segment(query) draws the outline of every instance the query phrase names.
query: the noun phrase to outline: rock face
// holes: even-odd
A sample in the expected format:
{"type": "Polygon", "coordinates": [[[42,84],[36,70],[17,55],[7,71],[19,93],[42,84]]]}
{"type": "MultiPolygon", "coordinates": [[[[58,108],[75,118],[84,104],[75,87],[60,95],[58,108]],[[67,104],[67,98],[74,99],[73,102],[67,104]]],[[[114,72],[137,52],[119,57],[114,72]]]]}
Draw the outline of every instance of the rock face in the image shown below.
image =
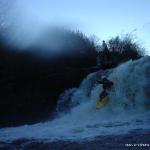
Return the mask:
{"type": "Polygon", "coordinates": [[[14,141],[10,143],[0,142],[0,150],[61,150],[71,150],[69,149],[76,150],[118,150],[116,149],[122,150],[131,149],[129,148],[138,149],[149,149],[150,145],[149,141],[150,131],[146,131],[138,130],[140,131],[135,131],[125,135],[121,135],[101,136],[91,140],[71,141],[64,141],[58,140],[58,141],[38,140],[33,140],[21,139],[14,141]]]}

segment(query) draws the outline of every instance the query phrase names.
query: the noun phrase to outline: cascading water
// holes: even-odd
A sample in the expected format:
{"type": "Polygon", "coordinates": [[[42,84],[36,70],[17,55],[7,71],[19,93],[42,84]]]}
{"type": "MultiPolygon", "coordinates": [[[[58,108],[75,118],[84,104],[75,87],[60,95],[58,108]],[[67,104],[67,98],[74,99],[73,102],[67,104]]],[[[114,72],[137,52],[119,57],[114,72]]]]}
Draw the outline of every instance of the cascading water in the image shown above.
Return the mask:
{"type": "Polygon", "coordinates": [[[9,141],[21,138],[36,139],[45,139],[54,140],[58,139],[75,140],[79,140],[87,138],[93,138],[97,136],[103,135],[116,134],[124,134],[130,131],[138,129],[149,129],[150,117],[149,118],[150,112],[150,100],[149,102],[150,94],[150,56],[145,57],[135,61],[129,61],[119,66],[115,69],[106,71],[105,74],[108,78],[114,82],[114,86],[112,90],[109,95],[109,103],[104,107],[102,109],[96,110],[96,103],[102,90],[102,86],[95,81],[104,73],[100,71],[95,73],[90,74],[87,78],[85,78],[78,89],[73,89],[66,91],[62,95],[58,104],[57,110],[61,115],[61,110],[68,110],[60,116],[52,121],[44,123],[40,123],[33,125],[27,125],[18,127],[8,128],[4,128],[0,129],[0,140],[9,141]]]}

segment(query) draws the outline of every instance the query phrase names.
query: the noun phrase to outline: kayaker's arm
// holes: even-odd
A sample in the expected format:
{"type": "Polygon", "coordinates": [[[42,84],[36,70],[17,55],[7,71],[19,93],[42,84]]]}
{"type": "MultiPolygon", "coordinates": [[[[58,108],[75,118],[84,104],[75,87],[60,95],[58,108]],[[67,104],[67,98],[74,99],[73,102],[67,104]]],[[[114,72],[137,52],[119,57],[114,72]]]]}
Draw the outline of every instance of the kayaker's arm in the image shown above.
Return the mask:
{"type": "Polygon", "coordinates": [[[113,86],[114,83],[113,82],[108,80],[106,81],[101,80],[97,80],[98,83],[101,84],[108,84],[106,85],[110,84],[108,85],[113,86]]]}
{"type": "Polygon", "coordinates": [[[105,83],[101,80],[97,80],[97,81],[99,84],[103,84],[105,83]]]}

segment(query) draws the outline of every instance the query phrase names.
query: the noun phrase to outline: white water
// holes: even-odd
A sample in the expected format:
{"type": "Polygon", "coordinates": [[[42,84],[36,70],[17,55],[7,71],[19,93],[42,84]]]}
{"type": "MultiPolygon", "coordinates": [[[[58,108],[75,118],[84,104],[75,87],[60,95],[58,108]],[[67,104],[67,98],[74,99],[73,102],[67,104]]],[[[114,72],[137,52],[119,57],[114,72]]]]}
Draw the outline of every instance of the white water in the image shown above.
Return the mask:
{"type": "Polygon", "coordinates": [[[109,79],[114,81],[115,84],[113,89],[109,96],[110,100],[108,104],[103,108],[99,110],[95,109],[96,102],[99,98],[99,95],[103,88],[95,82],[101,75],[99,72],[91,74],[84,80],[80,86],[74,93],[71,98],[72,103],[78,100],[78,105],[72,108],[70,112],[63,114],[59,117],[52,121],[44,123],[40,123],[33,125],[27,125],[18,127],[10,128],[4,128],[0,129],[0,140],[9,141],[21,138],[36,139],[43,139],[54,140],[58,139],[75,140],[80,140],[86,138],[90,139],[101,135],[120,134],[124,134],[136,129],[149,129],[150,117],[149,118],[150,112],[148,108],[146,108],[150,102],[149,100],[150,96],[150,89],[148,89],[150,84],[150,57],[147,56],[137,61],[130,61],[126,63],[121,65],[117,68],[113,70],[108,71],[106,75],[107,75],[109,79]]]}

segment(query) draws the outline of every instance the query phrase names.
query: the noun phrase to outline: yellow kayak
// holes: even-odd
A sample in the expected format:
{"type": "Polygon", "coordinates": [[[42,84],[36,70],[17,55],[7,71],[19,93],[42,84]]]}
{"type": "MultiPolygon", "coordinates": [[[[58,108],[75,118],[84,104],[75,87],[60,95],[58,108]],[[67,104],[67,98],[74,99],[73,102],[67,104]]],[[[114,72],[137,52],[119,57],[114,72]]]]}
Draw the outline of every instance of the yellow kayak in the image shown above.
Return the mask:
{"type": "Polygon", "coordinates": [[[100,100],[97,101],[96,105],[96,109],[99,109],[103,107],[108,103],[109,99],[109,98],[110,97],[106,96],[100,100]]]}

